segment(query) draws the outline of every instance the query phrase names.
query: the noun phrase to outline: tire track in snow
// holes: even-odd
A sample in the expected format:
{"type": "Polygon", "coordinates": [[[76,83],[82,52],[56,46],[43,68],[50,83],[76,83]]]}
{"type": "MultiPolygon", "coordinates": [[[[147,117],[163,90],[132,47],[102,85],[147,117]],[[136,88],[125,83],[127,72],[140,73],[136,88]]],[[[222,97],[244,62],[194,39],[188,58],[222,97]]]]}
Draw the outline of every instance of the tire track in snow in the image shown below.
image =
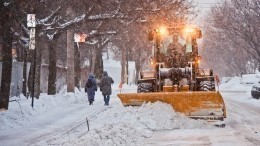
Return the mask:
{"type": "MultiPolygon", "coordinates": [[[[223,97],[225,97],[224,99],[226,103],[228,115],[227,114],[226,125],[232,128],[235,132],[237,134],[242,136],[253,145],[259,145],[260,141],[260,123],[256,121],[260,121],[259,112],[260,114],[260,108],[256,106],[250,105],[249,103],[238,101],[233,98],[237,98],[238,95],[242,96],[241,95],[241,94],[233,93],[225,93],[223,97]]],[[[246,94],[242,94],[242,95],[246,96],[246,94]]]]}

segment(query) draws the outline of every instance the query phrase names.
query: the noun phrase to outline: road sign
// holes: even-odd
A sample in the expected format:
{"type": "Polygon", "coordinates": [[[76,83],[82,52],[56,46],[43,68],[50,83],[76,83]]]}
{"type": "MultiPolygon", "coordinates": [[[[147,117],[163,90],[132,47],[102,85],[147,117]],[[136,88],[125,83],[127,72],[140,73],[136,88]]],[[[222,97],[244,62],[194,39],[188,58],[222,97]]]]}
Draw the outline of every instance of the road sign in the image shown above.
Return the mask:
{"type": "Polygon", "coordinates": [[[30,31],[30,35],[29,48],[30,49],[34,50],[35,48],[35,28],[31,28],[30,31]]]}
{"type": "Polygon", "coordinates": [[[27,27],[36,27],[36,23],[35,14],[27,14],[27,27]]]}
{"type": "Polygon", "coordinates": [[[84,34],[82,33],[80,34],[74,34],[74,42],[85,42],[87,35],[88,34],[84,34]]]}

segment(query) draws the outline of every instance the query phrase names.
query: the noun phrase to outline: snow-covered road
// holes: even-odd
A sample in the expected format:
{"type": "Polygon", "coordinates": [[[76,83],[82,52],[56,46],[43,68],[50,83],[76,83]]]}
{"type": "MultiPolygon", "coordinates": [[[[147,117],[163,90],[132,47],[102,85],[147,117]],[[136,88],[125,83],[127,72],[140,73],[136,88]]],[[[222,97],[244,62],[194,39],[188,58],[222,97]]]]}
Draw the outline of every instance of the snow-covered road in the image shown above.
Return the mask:
{"type": "Polygon", "coordinates": [[[257,100],[247,96],[247,94],[229,93],[222,93],[222,94],[225,98],[225,100],[228,112],[228,118],[226,119],[226,123],[228,127],[228,128],[232,128],[232,130],[234,130],[236,136],[240,136],[247,141],[253,145],[260,145],[260,110],[259,103],[257,100]]]}
{"type": "MultiPolygon", "coordinates": [[[[93,106],[88,105],[86,100],[81,96],[86,96],[80,91],[75,99],[69,104],[61,108],[59,106],[50,108],[39,115],[25,121],[28,123],[20,122],[21,126],[17,126],[10,128],[3,129],[0,133],[0,145],[6,146],[19,145],[99,145],[186,145],[228,145],[253,146],[260,145],[260,109],[259,102],[251,97],[245,92],[221,92],[226,104],[228,117],[225,120],[226,128],[213,127],[204,121],[198,121],[190,119],[173,111],[170,105],[164,103],[146,104],[140,107],[123,107],[115,94],[111,98],[110,106],[104,106],[102,95],[98,92],[93,106]],[[88,119],[90,131],[88,128],[86,118],[88,119]]],[[[124,89],[130,92],[137,89],[124,89]]],[[[119,92],[114,89],[114,94],[119,92]]],[[[66,97],[68,100],[72,97],[66,97]]]]}

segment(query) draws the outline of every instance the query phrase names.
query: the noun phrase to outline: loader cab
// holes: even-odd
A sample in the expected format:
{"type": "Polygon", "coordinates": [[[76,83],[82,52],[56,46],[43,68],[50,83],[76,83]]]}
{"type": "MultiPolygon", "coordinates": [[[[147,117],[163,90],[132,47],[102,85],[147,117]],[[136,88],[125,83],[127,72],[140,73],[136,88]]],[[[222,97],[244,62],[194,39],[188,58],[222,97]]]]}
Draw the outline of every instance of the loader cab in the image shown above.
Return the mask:
{"type": "MultiPolygon", "coordinates": [[[[167,68],[172,68],[170,67],[176,68],[180,67],[182,68],[188,66],[190,67],[190,64],[187,62],[195,62],[198,55],[198,52],[197,39],[202,37],[201,30],[197,28],[191,27],[167,27],[169,28],[164,28],[156,29],[156,31],[151,31],[153,32],[149,34],[149,39],[153,41],[154,43],[154,51],[153,49],[154,54],[153,55],[157,63],[158,62],[163,62],[165,63],[167,68]]],[[[199,68],[197,63],[195,68],[199,68]]]]}
{"type": "Polygon", "coordinates": [[[178,35],[171,35],[167,36],[161,39],[160,44],[160,53],[167,55],[171,55],[169,53],[173,50],[175,50],[183,54],[183,55],[188,52],[191,52],[192,51],[191,46],[192,46],[190,42],[189,44],[190,41],[182,36],[178,35]]]}
{"type": "Polygon", "coordinates": [[[192,45],[189,36],[182,36],[181,34],[177,33],[173,33],[171,34],[167,34],[169,35],[160,38],[159,44],[156,44],[157,48],[157,54],[154,55],[158,56],[157,59],[158,62],[164,62],[168,68],[175,67],[183,67],[188,66],[188,63],[187,62],[191,60],[192,49],[192,45]]]}

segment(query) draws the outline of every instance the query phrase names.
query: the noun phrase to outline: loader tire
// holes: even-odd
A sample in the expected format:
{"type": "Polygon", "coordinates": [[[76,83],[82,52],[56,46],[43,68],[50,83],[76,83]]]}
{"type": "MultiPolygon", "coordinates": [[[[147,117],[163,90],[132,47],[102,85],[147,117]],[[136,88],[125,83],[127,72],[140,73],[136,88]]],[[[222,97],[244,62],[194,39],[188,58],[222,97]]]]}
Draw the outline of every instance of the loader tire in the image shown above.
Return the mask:
{"type": "Polygon", "coordinates": [[[148,92],[153,92],[153,84],[151,83],[139,83],[137,89],[137,93],[148,92]]]}
{"type": "Polygon", "coordinates": [[[199,91],[215,91],[215,82],[213,81],[201,81],[199,85],[199,91]]]}

